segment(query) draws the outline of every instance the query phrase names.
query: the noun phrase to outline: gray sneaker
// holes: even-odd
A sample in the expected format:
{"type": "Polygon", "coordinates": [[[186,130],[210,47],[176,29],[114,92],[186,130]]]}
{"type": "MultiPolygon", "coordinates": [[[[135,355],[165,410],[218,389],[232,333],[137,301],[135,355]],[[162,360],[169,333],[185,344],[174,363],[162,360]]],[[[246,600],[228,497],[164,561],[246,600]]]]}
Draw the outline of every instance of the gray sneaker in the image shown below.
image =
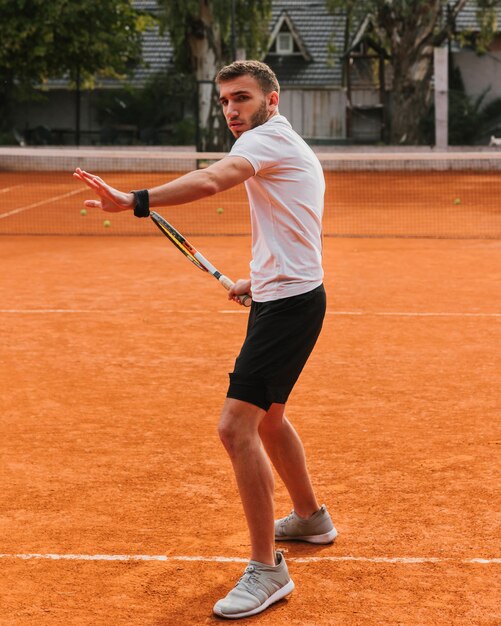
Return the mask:
{"type": "Polygon", "coordinates": [[[234,588],[230,591],[226,597],[218,601],[214,606],[213,610],[216,615],[231,619],[236,619],[254,615],[263,611],[275,602],[292,592],[295,586],[289,575],[286,563],[282,553],[276,551],[276,566],[271,566],[251,560],[244,573],[234,588]]]}
{"type": "Polygon", "coordinates": [[[337,535],[337,532],[324,504],[320,509],[310,517],[306,519],[302,518],[293,511],[286,517],[275,521],[275,541],[289,541],[291,540],[302,541],[318,544],[327,544],[333,542],[337,535]]]}

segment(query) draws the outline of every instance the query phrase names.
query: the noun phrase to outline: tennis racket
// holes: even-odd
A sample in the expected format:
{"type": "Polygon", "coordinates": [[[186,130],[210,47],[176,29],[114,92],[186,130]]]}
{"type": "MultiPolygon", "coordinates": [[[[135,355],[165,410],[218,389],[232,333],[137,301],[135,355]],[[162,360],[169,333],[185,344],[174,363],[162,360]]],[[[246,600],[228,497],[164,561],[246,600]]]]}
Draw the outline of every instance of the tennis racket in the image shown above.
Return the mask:
{"type": "MultiPolygon", "coordinates": [[[[228,290],[234,285],[233,281],[226,276],[222,274],[193,246],[173,226],[157,213],[153,211],[149,214],[154,223],[169,240],[197,267],[203,271],[207,272],[213,276],[228,290]]],[[[247,294],[237,296],[241,303],[245,306],[250,306],[252,302],[251,297],[247,294]]]]}

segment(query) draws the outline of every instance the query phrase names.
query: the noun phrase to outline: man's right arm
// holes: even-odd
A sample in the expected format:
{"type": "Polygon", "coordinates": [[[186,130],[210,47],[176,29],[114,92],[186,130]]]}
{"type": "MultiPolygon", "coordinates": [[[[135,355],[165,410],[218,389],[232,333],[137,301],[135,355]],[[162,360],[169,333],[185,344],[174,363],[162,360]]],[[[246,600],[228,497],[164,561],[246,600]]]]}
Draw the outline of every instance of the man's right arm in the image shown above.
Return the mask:
{"type": "Polygon", "coordinates": [[[234,284],[228,291],[228,299],[236,302],[242,304],[238,296],[246,294],[252,297],[251,284],[251,279],[238,279],[234,284]]]}

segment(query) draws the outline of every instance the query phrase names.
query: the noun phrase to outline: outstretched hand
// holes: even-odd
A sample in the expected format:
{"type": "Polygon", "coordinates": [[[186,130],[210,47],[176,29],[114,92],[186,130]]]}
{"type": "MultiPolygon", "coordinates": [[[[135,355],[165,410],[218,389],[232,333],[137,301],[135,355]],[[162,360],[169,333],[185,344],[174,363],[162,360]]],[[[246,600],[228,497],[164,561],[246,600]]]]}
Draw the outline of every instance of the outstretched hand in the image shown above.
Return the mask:
{"type": "Polygon", "coordinates": [[[77,168],[74,173],[73,176],[83,182],[99,196],[100,200],[88,200],[84,201],[84,205],[89,208],[100,208],[105,211],[110,212],[117,212],[134,209],[134,197],[132,193],[128,193],[122,192],[112,187],[103,181],[100,177],[96,176],[77,168]]]}

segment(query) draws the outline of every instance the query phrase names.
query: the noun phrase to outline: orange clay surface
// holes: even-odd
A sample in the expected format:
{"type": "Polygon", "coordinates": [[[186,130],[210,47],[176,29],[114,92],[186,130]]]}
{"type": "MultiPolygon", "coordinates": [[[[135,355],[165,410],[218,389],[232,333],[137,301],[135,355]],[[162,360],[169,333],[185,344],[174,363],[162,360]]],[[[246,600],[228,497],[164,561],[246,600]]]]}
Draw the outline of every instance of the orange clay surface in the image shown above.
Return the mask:
{"type": "MultiPolygon", "coordinates": [[[[211,605],[231,588],[241,574],[249,549],[247,532],[230,465],[215,430],[230,371],[244,335],[247,312],[227,300],[224,290],[210,277],[194,269],[163,237],[0,237],[0,395],[1,399],[0,482],[0,625],[5,626],[151,626],[217,624],[211,605]],[[132,555],[169,556],[170,560],[126,561],[132,555]],[[51,553],[67,559],[21,558],[51,553]],[[216,562],[209,557],[228,557],[230,561],[216,562]],[[120,554],[122,560],[102,560],[120,554]],[[103,555],[87,561],[85,555],[103,555]]],[[[499,502],[501,327],[501,242],[495,241],[325,239],[325,261],[328,310],[323,333],[291,397],[288,414],[302,436],[319,499],[328,505],[340,535],[331,547],[283,543],[296,589],[292,595],[261,615],[240,622],[262,626],[455,625],[497,625],[501,623],[499,502]]],[[[248,238],[199,237],[193,241],[219,268],[234,277],[245,276],[250,253],[248,238]]],[[[288,514],[291,506],[284,488],[277,479],[276,515],[288,514]]]]}

